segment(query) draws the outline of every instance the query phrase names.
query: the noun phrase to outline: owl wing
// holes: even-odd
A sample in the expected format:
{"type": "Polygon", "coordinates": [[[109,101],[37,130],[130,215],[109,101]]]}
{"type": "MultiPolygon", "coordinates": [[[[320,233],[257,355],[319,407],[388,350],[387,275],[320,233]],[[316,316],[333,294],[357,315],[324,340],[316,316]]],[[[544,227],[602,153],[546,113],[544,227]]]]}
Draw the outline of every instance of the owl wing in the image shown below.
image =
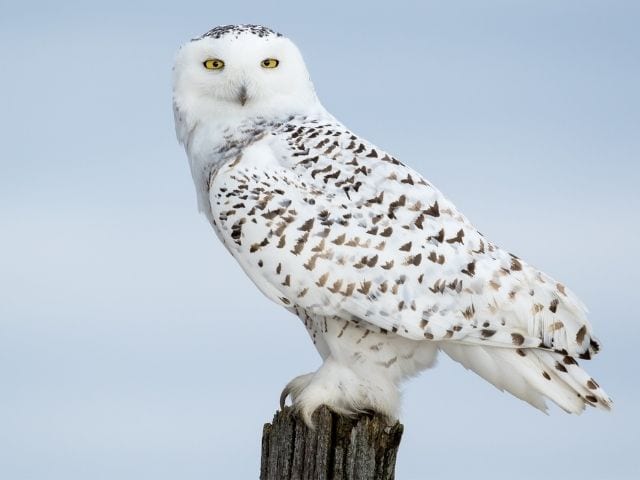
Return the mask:
{"type": "Polygon", "coordinates": [[[586,357],[599,350],[580,302],[566,287],[485,239],[443,195],[418,174],[389,155],[336,124],[292,126],[264,138],[244,150],[241,157],[220,168],[211,185],[211,201],[217,229],[230,251],[265,294],[292,310],[343,318],[415,340],[462,342],[468,344],[520,348],[536,347],[586,357]]]}

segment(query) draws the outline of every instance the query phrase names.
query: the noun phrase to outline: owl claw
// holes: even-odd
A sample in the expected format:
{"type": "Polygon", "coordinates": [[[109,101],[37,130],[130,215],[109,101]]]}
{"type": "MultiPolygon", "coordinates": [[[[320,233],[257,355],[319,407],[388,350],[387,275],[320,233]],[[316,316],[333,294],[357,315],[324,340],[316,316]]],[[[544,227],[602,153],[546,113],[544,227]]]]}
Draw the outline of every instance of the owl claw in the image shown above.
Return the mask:
{"type": "Polygon", "coordinates": [[[279,404],[280,402],[280,410],[284,410],[284,409],[286,405],[286,400],[288,396],[289,396],[291,392],[291,387],[289,382],[282,391],[280,397],[279,404]]]}
{"type": "Polygon", "coordinates": [[[286,405],[287,397],[291,396],[292,403],[295,407],[296,399],[309,384],[315,372],[299,376],[292,379],[284,388],[280,396],[280,409],[283,410],[286,405]]]}

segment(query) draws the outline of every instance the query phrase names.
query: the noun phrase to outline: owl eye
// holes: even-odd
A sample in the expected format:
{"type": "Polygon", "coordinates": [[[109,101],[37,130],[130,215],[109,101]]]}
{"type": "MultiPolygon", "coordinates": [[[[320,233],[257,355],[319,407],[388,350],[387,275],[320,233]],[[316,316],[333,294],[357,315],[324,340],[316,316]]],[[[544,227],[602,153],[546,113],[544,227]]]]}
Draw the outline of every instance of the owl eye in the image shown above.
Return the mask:
{"type": "Polygon", "coordinates": [[[279,60],[272,58],[266,58],[268,59],[264,59],[261,63],[262,68],[274,68],[278,67],[279,63],[280,63],[279,60]]]}
{"type": "Polygon", "coordinates": [[[225,65],[223,60],[217,59],[208,59],[203,62],[203,66],[207,69],[212,70],[219,70],[223,69],[225,65]]]}

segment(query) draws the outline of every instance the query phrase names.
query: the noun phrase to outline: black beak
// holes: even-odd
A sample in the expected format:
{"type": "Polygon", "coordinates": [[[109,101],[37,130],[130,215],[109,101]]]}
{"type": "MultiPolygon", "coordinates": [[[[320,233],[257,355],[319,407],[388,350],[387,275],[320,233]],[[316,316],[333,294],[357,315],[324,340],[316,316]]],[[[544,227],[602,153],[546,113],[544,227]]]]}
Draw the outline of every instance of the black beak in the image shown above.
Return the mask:
{"type": "Polygon", "coordinates": [[[238,100],[241,105],[244,106],[247,100],[247,91],[246,86],[242,85],[238,93],[238,100]]]}

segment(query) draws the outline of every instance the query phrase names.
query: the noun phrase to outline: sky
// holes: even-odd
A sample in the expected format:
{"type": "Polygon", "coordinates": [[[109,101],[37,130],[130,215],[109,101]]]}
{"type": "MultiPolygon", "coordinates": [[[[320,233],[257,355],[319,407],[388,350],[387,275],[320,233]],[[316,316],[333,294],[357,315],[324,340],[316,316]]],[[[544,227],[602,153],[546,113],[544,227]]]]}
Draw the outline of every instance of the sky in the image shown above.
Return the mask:
{"type": "Polygon", "coordinates": [[[399,480],[478,478],[483,479],[640,479],[639,361],[637,356],[640,213],[640,3],[634,1],[520,0],[392,2],[216,2],[212,1],[0,2],[0,427],[0,479],[16,480],[258,478],[261,426],[273,417],[281,389],[294,376],[315,370],[321,363],[300,321],[262,296],[222,247],[197,207],[185,154],[176,142],[171,109],[171,67],[178,45],[218,24],[253,23],[269,25],[293,39],[303,53],[323,104],[348,127],[409,164],[438,186],[487,237],[570,286],[585,302],[604,351],[585,366],[616,401],[613,412],[591,411],[572,417],[553,407],[547,416],[497,389],[442,355],[438,366],[405,385],[401,419],[406,427],[396,469],[399,480]]]}

